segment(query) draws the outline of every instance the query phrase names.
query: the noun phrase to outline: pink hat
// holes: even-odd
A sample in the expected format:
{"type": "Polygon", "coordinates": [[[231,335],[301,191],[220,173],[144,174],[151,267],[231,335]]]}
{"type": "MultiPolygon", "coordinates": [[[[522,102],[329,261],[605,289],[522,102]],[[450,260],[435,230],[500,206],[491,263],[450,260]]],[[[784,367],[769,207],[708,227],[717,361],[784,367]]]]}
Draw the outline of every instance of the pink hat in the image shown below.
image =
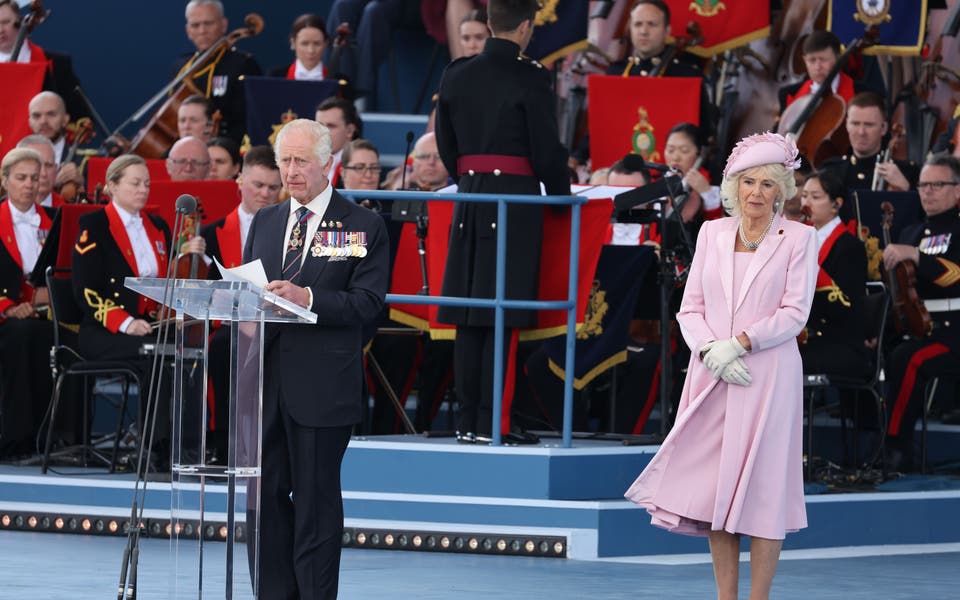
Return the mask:
{"type": "Polygon", "coordinates": [[[737,143],[729,156],[723,173],[724,177],[758,166],[774,164],[781,164],[787,168],[795,170],[800,167],[800,161],[798,157],[798,149],[792,136],[787,137],[769,132],[747,136],[737,143]]]}

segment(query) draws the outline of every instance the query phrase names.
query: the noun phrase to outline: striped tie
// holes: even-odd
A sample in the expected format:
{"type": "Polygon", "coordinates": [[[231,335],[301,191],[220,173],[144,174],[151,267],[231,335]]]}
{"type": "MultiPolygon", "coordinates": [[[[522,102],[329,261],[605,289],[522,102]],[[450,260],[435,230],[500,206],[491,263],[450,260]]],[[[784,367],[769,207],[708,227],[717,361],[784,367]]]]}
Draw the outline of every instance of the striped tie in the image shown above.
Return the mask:
{"type": "Polygon", "coordinates": [[[284,279],[292,282],[302,269],[302,259],[307,231],[307,223],[310,213],[306,207],[299,207],[296,212],[296,221],[291,231],[284,258],[282,275],[284,279]]]}

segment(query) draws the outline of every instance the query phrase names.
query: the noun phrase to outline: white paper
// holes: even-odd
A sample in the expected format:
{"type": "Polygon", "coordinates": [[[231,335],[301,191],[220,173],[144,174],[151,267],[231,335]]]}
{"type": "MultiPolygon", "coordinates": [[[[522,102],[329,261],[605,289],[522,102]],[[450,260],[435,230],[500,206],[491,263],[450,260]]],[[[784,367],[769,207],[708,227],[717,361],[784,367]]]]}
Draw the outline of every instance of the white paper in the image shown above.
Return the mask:
{"type": "Polygon", "coordinates": [[[249,282],[257,286],[262,288],[266,286],[268,282],[264,268],[260,259],[229,269],[224,267],[218,260],[214,259],[224,281],[234,281],[249,282]]]}

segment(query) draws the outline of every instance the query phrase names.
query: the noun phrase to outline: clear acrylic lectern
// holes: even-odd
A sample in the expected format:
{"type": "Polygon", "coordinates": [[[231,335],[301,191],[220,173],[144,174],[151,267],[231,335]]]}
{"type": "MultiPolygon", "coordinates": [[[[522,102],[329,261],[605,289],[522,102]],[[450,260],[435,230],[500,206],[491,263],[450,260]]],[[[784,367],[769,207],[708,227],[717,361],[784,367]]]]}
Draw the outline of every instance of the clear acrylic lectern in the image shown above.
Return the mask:
{"type": "Polygon", "coordinates": [[[258,598],[257,567],[259,563],[259,526],[264,336],[266,323],[316,323],[317,315],[248,282],[213,281],[182,279],[172,282],[159,278],[126,278],[125,286],[172,309],[175,313],[173,352],[174,367],[171,436],[171,508],[170,531],[173,573],[170,583],[172,598],[258,598]],[[210,331],[213,321],[222,321],[221,327],[229,327],[230,415],[226,456],[213,461],[208,451],[208,375],[210,331]]]}

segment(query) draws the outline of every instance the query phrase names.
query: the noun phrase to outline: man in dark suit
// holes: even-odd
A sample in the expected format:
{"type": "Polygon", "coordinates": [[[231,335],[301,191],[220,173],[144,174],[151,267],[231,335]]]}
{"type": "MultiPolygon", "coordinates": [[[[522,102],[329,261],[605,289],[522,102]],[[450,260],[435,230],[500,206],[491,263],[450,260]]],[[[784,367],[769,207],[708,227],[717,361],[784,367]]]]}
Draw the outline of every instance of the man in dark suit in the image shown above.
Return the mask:
{"type": "MultiPolygon", "coordinates": [[[[441,82],[436,123],[436,135],[440,155],[448,172],[459,179],[460,192],[540,195],[541,180],[548,195],[570,195],[570,183],[566,166],[566,152],[559,139],[554,111],[555,99],[548,70],[521,54],[531,38],[538,4],[535,0],[490,0],[488,15],[493,34],[479,55],[455,61],[448,66],[441,82]]],[[[494,315],[491,309],[440,307],[439,320],[457,325],[455,352],[455,380],[460,409],[457,428],[462,442],[491,435],[494,338],[494,315]]],[[[494,298],[497,204],[457,203],[454,212],[442,292],[444,296],[494,298]]],[[[539,266],[544,207],[530,204],[513,204],[508,207],[506,297],[510,299],[537,299],[539,266]]],[[[506,338],[511,340],[514,328],[535,326],[535,311],[506,311],[506,338]]]]}
{"type": "Polygon", "coordinates": [[[336,598],[343,517],[339,469],[354,424],[360,422],[363,372],[362,326],[378,316],[388,287],[389,250],[386,227],[378,215],[339,196],[326,177],[331,159],[329,131],[316,121],[300,119],[288,123],[277,135],[275,148],[282,181],[292,200],[261,209],[252,220],[244,251],[244,261],[261,259],[269,282],[265,289],[318,314],[318,324],[268,325],[265,340],[259,589],[265,598],[336,598]]]}
{"type": "MultiPolygon", "coordinates": [[[[204,66],[188,79],[198,90],[211,100],[213,110],[221,113],[219,135],[228,137],[240,144],[246,131],[246,105],[244,92],[241,81],[244,75],[262,75],[262,70],[251,54],[240,51],[233,47],[227,47],[213,54],[204,66]]],[[[174,76],[193,66],[196,59],[227,33],[228,22],[224,14],[223,5],[219,0],[191,0],[186,7],[186,34],[196,48],[196,52],[183,54],[177,59],[174,76]]]]}

